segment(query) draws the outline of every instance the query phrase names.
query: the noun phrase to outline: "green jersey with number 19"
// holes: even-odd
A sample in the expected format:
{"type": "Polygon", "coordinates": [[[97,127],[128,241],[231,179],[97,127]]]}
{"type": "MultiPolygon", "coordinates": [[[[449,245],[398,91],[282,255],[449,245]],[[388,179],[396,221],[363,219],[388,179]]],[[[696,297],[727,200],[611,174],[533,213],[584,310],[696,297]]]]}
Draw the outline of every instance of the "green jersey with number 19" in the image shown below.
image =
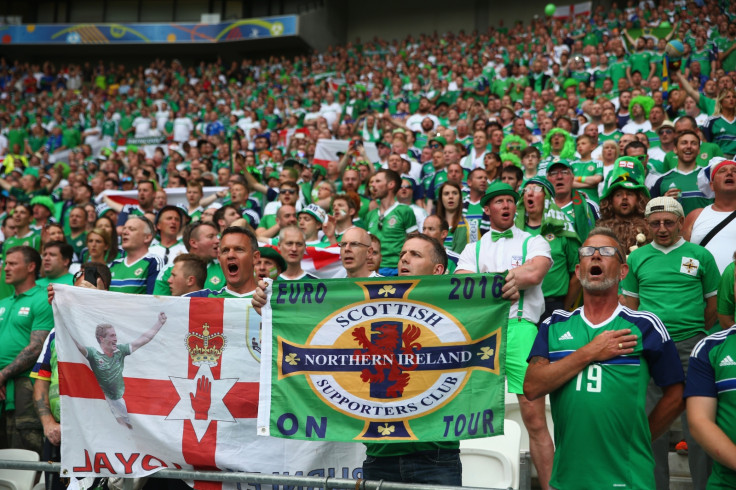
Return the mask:
{"type": "Polygon", "coordinates": [[[550,486],[567,490],[584,489],[618,488],[647,490],[654,487],[654,462],[651,447],[651,436],[645,407],[647,387],[651,376],[657,385],[662,387],[683,382],[684,376],[675,345],[660,320],[651,313],[634,311],[620,305],[611,316],[600,324],[593,324],[585,317],[584,306],[571,312],[559,310],[541,324],[529,358],[542,357],[553,363],[561,360],[588,344],[597,336],[608,330],[631,329],[631,333],[637,336],[637,345],[631,354],[589,364],[577,375],[550,394],[556,448],[550,486]],[[593,434],[599,440],[596,444],[590,444],[593,434]]]}

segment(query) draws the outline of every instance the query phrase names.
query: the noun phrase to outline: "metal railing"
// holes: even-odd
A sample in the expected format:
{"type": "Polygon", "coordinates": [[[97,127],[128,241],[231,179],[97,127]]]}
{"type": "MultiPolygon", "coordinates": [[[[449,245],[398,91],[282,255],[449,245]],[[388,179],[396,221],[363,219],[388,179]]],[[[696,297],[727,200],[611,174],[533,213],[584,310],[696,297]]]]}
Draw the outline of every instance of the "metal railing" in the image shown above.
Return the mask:
{"type": "MultiPolygon", "coordinates": [[[[331,477],[319,477],[276,475],[270,475],[255,473],[199,471],[171,469],[164,469],[148,476],[154,478],[209,481],[217,481],[233,483],[244,483],[270,485],[290,485],[294,487],[301,487],[322,488],[326,490],[339,489],[362,490],[466,490],[477,489],[478,487],[441,486],[434,485],[401,483],[381,481],[359,480],[331,477]]],[[[59,473],[61,469],[60,463],[0,460],[0,469],[28,470],[59,473]]],[[[125,489],[132,488],[133,479],[126,479],[125,483],[130,482],[130,486],[125,485],[125,489]]],[[[488,490],[507,490],[495,488],[484,487],[488,490]]]]}

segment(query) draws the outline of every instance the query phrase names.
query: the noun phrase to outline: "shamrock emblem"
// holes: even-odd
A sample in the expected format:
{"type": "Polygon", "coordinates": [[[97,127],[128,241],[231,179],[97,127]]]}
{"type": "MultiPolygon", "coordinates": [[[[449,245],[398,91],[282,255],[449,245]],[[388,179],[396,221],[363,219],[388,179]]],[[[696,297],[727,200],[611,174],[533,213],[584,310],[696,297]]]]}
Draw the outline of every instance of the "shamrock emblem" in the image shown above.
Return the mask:
{"type": "Polygon", "coordinates": [[[285,361],[289,364],[293,366],[297,365],[297,364],[301,359],[297,357],[297,353],[291,353],[285,356],[285,361]]]}
{"type": "Polygon", "coordinates": [[[378,432],[383,436],[387,436],[394,432],[395,431],[395,427],[393,425],[389,426],[387,422],[383,426],[379,426],[378,428],[378,432]]]}
{"type": "Polygon", "coordinates": [[[477,355],[481,356],[481,360],[486,360],[490,358],[494,353],[494,349],[493,349],[489,347],[482,347],[480,352],[477,353],[477,355]]]}
{"type": "Polygon", "coordinates": [[[378,293],[379,295],[383,295],[384,297],[388,297],[388,295],[393,294],[397,291],[396,290],[393,286],[389,285],[386,285],[380,289],[378,293]]]}

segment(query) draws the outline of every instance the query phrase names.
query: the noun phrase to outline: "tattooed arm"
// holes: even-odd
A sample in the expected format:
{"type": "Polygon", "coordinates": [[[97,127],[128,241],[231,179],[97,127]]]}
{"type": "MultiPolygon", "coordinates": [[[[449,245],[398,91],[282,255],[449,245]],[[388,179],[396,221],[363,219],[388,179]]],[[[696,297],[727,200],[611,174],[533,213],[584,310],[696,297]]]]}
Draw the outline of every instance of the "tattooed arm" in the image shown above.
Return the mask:
{"type": "Polygon", "coordinates": [[[6,396],[5,390],[7,381],[32,368],[34,364],[37,360],[49,331],[43,330],[32,330],[29,344],[23,348],[13,361],[0,371],[0,399],[5,400],[6,396]]]}
{"type": "Polygon", "coordinates": [[[33,398],[35,407],[44,428],[44,434],[51,443],[58,446],[60,443],[60,425],[53,416],[50,407],[49,396],[49,390],[50,382],[46,380],[36,379],[34,386],[33,398]]]}

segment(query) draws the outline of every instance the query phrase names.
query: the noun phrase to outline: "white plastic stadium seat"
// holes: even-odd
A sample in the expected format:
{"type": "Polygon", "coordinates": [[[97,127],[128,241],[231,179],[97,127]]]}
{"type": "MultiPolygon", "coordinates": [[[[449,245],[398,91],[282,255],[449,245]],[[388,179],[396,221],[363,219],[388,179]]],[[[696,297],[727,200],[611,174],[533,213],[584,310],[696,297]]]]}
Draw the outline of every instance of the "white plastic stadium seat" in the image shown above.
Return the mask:
{"type": "MultiPolygon", "coordinates": [[[[529,451],[529,436],[523,422],[517,396],[507,392],[505,400],[505,418],[517,422],[521,428],[521,440],[520,451],[529,451]]],[[[547,425],[551,436],[554,442],[554,426],[551,412],[551,408],[549,398],[549,394],[545,398],[545,412],[547,421],[547,425]]]]}
{"type": "MultiPolygon", "coordinates": [[[[17,490],[31,490],[34,485],[36,472],[29,470],[0,469],[0,489],[17,490]]],[[[32,461],[36,462],[40,459],[37,453],[28,450],[18,449],[0,449],[0,460],[32,461]]]]}
{"type": "Polygon", "coordinates": [[[500,488],[510,488],[519,489],[520,448],[521,428],[515,421],[506,419],[504,423],[504,435],[484,438],[463,440],[460,445],[463,468],[463,486],[482,486],[500,488]],[[484,466],[476,464],[475,460],[480,458],[478,452],[489,451],[502,454],[504,459],[508,460],[511,466],[511,480],[504,479],[491,484],[494,477],[489,473],[497,468],[489,468],[488,463],[484,466]],[[466,454],[473,466],[466,468],[466,454]]]}
{"type": "Polygon", "coordinates": [[[511,463],[505,455],[494,450],[488,449],[461,449],[462,475],[463,486],[480,487],[507,488],[511,485],[513,477],[512,474],[511,463]]]}

